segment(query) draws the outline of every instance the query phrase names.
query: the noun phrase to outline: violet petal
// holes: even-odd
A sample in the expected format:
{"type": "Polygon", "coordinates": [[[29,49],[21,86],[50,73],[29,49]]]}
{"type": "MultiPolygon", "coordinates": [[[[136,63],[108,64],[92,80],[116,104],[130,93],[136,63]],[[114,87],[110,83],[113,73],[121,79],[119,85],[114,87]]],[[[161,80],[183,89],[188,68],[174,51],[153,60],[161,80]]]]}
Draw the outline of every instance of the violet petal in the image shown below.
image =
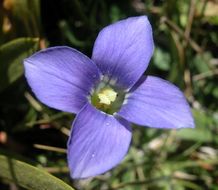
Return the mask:
{"type": "Polygon", "coordinates": [[[147,67],[153,52],[154,47],[153,43],[152,30],[151,26],[146,16],[141,16],[139,17],[132,17],[115,23],[104,28],[99,34],[95,42],[93,51],[92,58],[97,65],[100,69],[103,74],[108,76],[110,80],[111,79],[116,80],[118,85],[126,89],[132,87],[141,76],[147,67]]]}
{"type": "Polygon", "coordinates": [[[140,125],[156,128],[179,128],[194,127],[194,123],[190,108],[182,92],[175,86],[169,82],[159,78],[151,76],[143,77],[141,79],[134,87],[131,91],[127,99],[126,104],[124,104],[118,114],[127,120],[140,125]]]}
{"type": "Polygon", "coordinates": [[[100,80],[100,75],[98,69],[94,63],[87,57],[74,49],[67,47],[61,46],[46,49],[36,53],[30,57],[24,60],[25,71],[25,75],[29,84],[37,98],[46,105],[63,111],[76,113],[84,106],[87,101],[87,97],[89,94],[95,82],[100,80]]]}
{"type": "Polygon", "coordinates": [[[71,173],[72,178],[85,178],[90,177],[101,174],[114,167],[123,159],[128,150],[131,139],[131,129],[128,122],[124,120],[119,120],[98,110],[94,107],[88,103],[87,103],[78,115],[76,116],[68,143],[68,163],[71,173]]]}

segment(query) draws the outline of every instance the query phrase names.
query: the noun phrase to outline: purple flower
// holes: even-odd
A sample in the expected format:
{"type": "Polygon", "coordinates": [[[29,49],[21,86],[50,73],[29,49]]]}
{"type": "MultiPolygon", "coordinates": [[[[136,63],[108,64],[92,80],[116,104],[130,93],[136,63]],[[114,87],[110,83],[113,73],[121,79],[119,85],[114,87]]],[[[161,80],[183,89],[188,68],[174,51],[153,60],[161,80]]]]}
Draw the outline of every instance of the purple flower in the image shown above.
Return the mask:
{"type": "Polygon", "coordinates": [[[130,122],[140,125],[156,128],[172,128],[176,129],[188,127],[194,127],[193,118],[188,104],[183,94],[177,87],[170,83],[157,77],[151,76],[142,76],[149,63],[154,47],[151,26],[146,16],[140,16],[122,20],[106,27],[100,32],[95,42],[92,57],[91,59],[74,49],[62,46],[45,49],[24,60],[25,74],[29,84],[38,99],[46,105],[60,110],[77,114],[71,132],[68,143],[68,162],[72,178],[85,178],[97,175],[103,173],[117,165],[124,157],[128,150],[132,136],[130,122]]]}

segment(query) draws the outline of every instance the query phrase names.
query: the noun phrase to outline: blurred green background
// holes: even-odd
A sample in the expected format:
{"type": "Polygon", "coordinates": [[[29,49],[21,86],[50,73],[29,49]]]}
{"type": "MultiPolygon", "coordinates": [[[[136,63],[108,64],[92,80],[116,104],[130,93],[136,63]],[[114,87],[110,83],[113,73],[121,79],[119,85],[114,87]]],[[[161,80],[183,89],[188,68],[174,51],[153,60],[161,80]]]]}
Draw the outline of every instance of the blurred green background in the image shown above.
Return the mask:
{"type": "MultiPolygon", "coordinates": [[[[169,0],[69,0],[0,0],[0,148],[0,190],[14,190],[23,189],[25,183],[39,184],[39,190],[44,189],[40,182],[40,178],[36,180],[34,176],[25,178],[26,182],[20,181],[19,172],[25,176],[27,174],[22,166],[10,170],[13,174],[7,174],[8,168],[4,165],[14,158],[18,159],[42,169],[56,176],[76,189],[99,190],[119,189],[124,190],[152,190],[156,189],[177,190],[193,189],[198,190],[218,190],[218,66],[218,0],[185,0],[181,1],[169,0]],[[184,92],[192,108],[196,125],[196,129],[168,130],[162,130],[149,128],[133,127],[133,140],[128,154],[120,165],[103,175],[83,181],[74,181],[70,179],[66,161],[66,155],[65,150],[69,132],[74,115],[69,114],[50,109],[36,100],[27,84],[23,75],[23,69],[22,60],[36,51],[50,46],[61,45],[67,45],[77,49],[90,57],[95,39],[98,33],[103,27],[120,19],[137,15],[147,15],[152,25],[155,44],[155,52],[148,69],[145,73],[161,77],[174,83],[184,92]]],[[[26,189],[35,189],[30,184],[26,189]]],[[[53,190],[52,186],[46,188],[53,190]]],[[[33,173],[30,168],[30,175],[33,173]]]]}

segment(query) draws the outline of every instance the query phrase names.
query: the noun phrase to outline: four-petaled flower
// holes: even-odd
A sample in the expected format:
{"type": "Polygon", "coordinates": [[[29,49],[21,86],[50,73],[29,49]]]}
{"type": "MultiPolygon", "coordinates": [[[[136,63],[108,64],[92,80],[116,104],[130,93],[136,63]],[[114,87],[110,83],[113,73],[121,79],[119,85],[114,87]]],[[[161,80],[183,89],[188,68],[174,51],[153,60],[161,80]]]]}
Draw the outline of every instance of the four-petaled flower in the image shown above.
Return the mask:
{"type": "Polygon", "coordinates": [[[143,126],[147,126],[155,128],[177,128],[194,127],[193,118],[188,104],[183,94],[176,86],[162,79],[152,76],[142,76],[149,63],[151,57],[153,53],[153,45],[152,28],[146,16],[139,17],[133,17],[123,20],[117,22],[104,28],[99,34],[95,42],[92,57],[91,59],[74,49],[64,46],[48,48],[37,53],[24,60],[25,71],[25,75],[30,86],[38,99],[46,105],[60,110],[77,114],[71,132],[68,143],[68,162],[72,178],[85,178],[97,175],[103,173],[117,165],[124,157],[128,150],[131,139],[131,129],[130,122],[143,126]]]}

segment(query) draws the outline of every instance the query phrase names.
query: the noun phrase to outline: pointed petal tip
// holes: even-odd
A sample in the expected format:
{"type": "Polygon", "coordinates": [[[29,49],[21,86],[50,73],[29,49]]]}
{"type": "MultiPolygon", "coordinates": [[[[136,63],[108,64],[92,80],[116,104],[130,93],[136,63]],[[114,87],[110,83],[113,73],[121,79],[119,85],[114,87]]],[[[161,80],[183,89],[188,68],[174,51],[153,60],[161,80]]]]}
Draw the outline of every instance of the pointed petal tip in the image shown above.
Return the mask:
{"type": "Polygon", "coordinates": [[[147,68],[154,50],[154,46],[152,28],[147,16],[140,16],[138,17],[132,17],[125,19],[121,20],[103,28],[99,33],[94,45],[93,51],[92,58],[95,62],[103,74],[107,75],[111,79],[116,79],[118,84],[126,89],[131,88],[140,77],[147,68]]]}
{"type": "Polygon", "coordinates": [[[24,60],[25,76],[30,87],[37,98],[43,103],[50,107],[60,110],[73,113],[77,113],[83,106],[87,101],[87,96],[94,85],[100,78],[100,73],[97,67],[90,58],[84,55],[80,52],[72,48],[65,46],[57,46],[55,47],[51,47],[37,52],[24,60]],[[95,78],[89,76],[96,76],[95,78]]]}
{"type": "Polygon", "coordinates": [[[191,114],[190,119],[191,121],[189,123],[181,125],[181,126],[176,127],[176,129],[182,129],[187,128],[194,129],[195,127],[195,123],[191,114]]]}
{"type": "Polygon", "coordinates": [[[196,126],[191,124],[189,125],[176,126],[173,128],[164,128],[167,129],[179,129],[177,130],[189,128],[190,129],[194,129],[195,127],[196,126]]]}
{"type": "Polygon", "coordinates": [[[121,109],[117,114],[128,120],[141,126],[148,126],[152,128],[170,129],[193,128],[195,126],[193,117],[191,111],[190,107],[182,92],[176,86],[169,82],[159,78],[151,76],[142,77],[140,81],[133,87],[128,98],[127,99],[127,103],[123,105],[121,109]]]}
{"type": "Polygon", "coordinates": [[[118,165],[123,159],[128,151],[129,146],[131,141],[131,128],[128,122],[122,120],[118,120],[112,116],[109,116],[100,112],[90,105],[88,103],[80,112],[77,116],[74,122],[74,126],[71,133],[68,143],[68,163],[70,170],[72,179],[83,179],[96,176],[104,173],[118,165]]]}

